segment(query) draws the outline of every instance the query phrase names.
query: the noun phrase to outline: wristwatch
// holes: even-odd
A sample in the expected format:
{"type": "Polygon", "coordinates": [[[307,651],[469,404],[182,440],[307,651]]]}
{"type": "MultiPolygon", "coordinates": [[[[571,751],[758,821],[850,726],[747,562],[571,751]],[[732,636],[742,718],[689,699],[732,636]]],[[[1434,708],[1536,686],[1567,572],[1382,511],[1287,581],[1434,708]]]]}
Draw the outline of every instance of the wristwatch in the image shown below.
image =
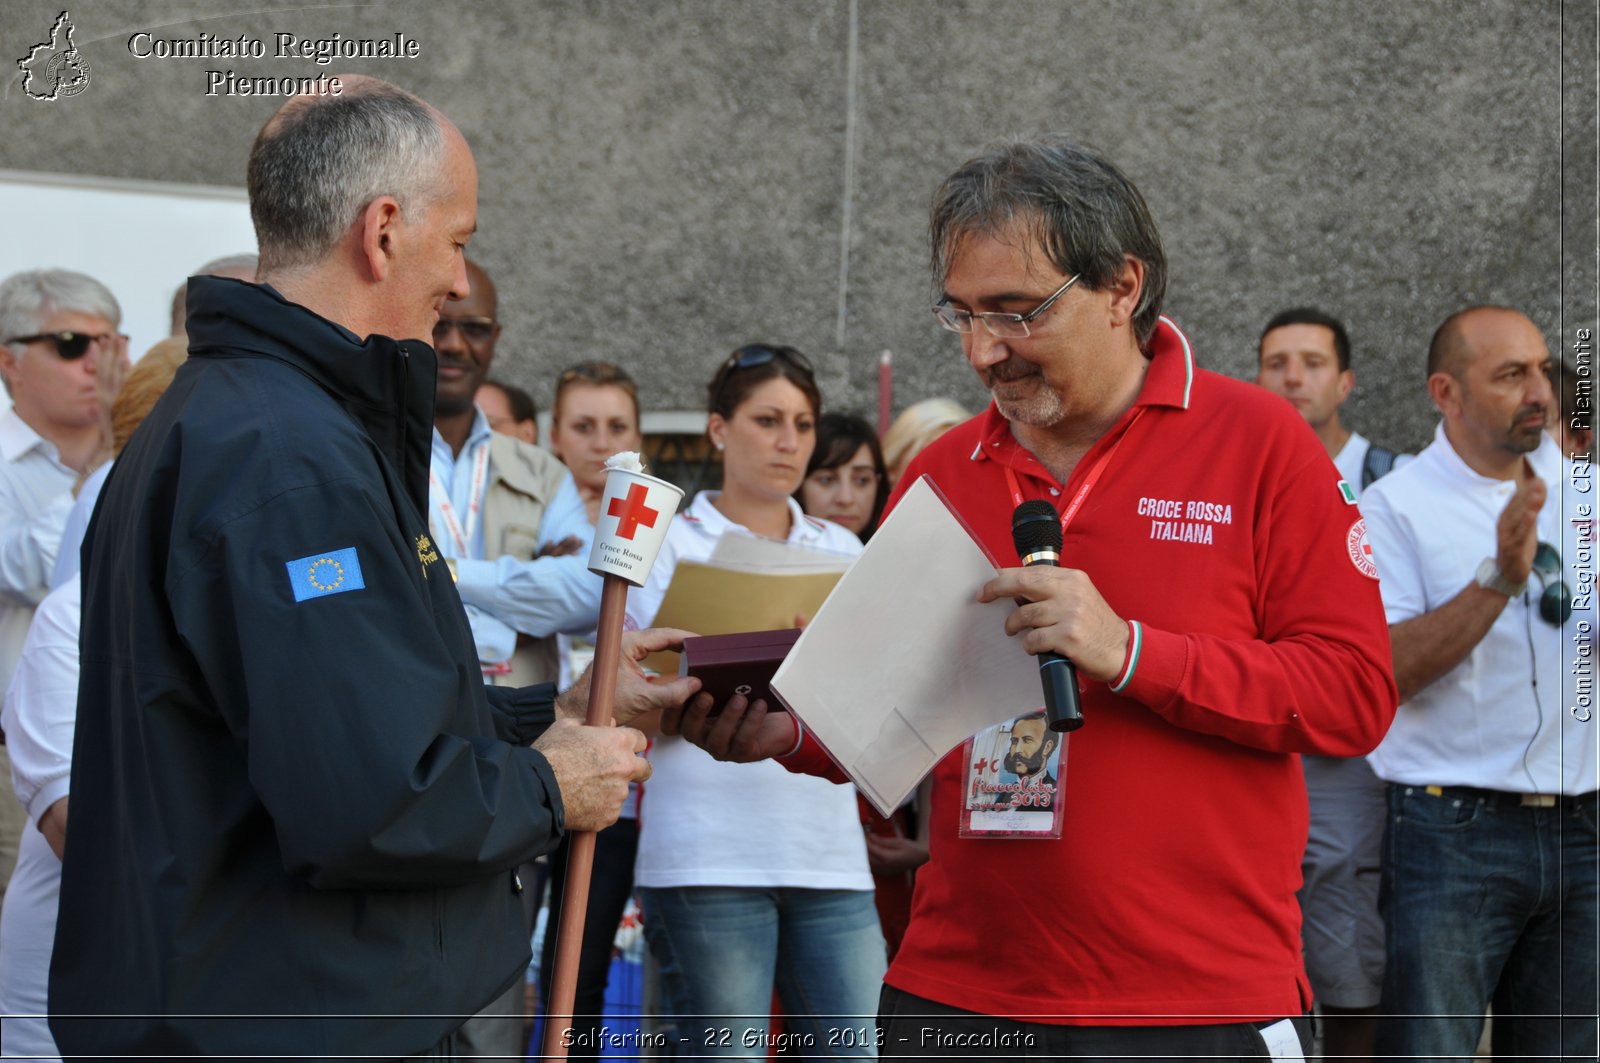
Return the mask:
{"type": "Polygon", "coordinates": [[[1513,584],[1502,575],[1496,559],[1488,558],[1481,563],[1476,572],[1475,581],[1477,586],[1505,595],[1509,598],[1519,597],[1525,591],[1527,584],[1526,579],[1520,584],[1513,584]]]}

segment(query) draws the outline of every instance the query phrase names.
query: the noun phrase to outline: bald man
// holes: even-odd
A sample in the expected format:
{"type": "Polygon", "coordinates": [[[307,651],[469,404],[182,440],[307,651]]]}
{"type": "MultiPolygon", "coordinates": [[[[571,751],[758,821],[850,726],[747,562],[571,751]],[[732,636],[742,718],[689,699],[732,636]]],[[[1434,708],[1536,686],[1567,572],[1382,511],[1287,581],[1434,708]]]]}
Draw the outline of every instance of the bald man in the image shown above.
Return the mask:
{"type": "Polygon", "coordinates": [[[1493,1001],[1495,1057],[1595,1058],[1597,979],[1597,742],[1592,708],[1594,655],[1594,504],[1545,430],[1553,402],[1550,354],[1539,328],[1516,309],[1480,305],[1453,315],[1437,329],[1428,354],[1428,391],[1443,417],[1433,443],[1414,460],[1373,485],[1362,498],[1390,630],[1395,677],[1402,701],[1390,732],[1369,760],[1388,785],[1389,814],[1381,893],[1386,930],[1386,969],[1376,1050],[1379,1056],[1471,1058],[1493,1001]]]}
{"type": "Polygon", "coordinates": [[[499,334],[496,291],[489,274],[469,260],[470,294],[446,301],[432,333],[439,362],[434,434],[430,463],[430,522],[436,543],[454,573],[472,625],[485,680],[515,686],[558,679],[557,633],[584,634],[593,630],[598,614],[601,581],[585,567],[593,530],[569,470],[549,452],[495,431],[474,402],[492,367],[499,334]],[[566,542],[566,556],[540,556],[542,550],[566,542]]]}
{"type": "MultiPolygon", "coordinates": [[[[462,251],[476,228],[476,165],[461,131],[417,97],[372,78],[345,78],[342,96],[294,98],[267,123],[251,150],[247,180],[260,251],[260,284],[203,276],[189,283],[191,357],[121,456],[103,492],[85,551],[81,700],[50,993],[51,1027],[65,1056],[454,1056],[461,1022],[523,977],[530,950],[516,867],[551,849],[570,830],[597,829],[615,820],[630,783],[648,775],[643,735],[628,727],[583,727],[584,681],[557,700],[553,686],[485,687],[461,599],[428,522],[428,464],[437,360],[429,344],[443,304],[471,293],[462,251]]],[[[616,706],[619,722],[688,697],[694,682],[647,683],[632,660],[675,636],[652,631],[627,640],[616,706]]]]}

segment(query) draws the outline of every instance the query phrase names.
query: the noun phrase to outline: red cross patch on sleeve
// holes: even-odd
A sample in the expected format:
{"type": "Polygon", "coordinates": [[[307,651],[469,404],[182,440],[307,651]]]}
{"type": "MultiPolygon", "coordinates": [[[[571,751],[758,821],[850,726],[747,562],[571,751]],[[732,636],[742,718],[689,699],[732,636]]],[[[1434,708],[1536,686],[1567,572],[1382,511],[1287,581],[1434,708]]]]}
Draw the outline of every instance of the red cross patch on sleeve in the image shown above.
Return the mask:
{"type": "Polygon", "coordinates": [[[1353,564],[1362,574],[1374,580],[1379,578],[1371,547],[1368,538],[1364,519],[1357,519],[1348,530],[1346,543],[1348,552],[1353,564]]]}

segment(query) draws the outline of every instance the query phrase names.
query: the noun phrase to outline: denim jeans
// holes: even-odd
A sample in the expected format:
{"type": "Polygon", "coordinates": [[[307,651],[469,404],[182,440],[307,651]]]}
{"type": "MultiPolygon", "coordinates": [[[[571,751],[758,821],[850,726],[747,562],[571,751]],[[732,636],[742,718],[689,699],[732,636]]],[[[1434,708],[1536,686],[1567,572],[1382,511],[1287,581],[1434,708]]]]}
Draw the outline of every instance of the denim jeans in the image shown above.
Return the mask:
{"type": "Polygon", "coordinates": [[[1555,808],[1524,807],[1514,795],[1447,787],[1437,796],[1420,786],[1391,785],[1380,904],[1385,918],[1387,963],[1376,1054],[1472,1060],[1488,1005],[1493,999],[1496,1046],[1514,1046],[1519,1055],[1595,1059],[1596,1051],[1597,935],[1600,931],[1595,794],[1563,799],[1555,808]]]}
{"type": "Polygon", "coordinates": [[[766,1058],[773,985],[783,1006],[783,1042],[807,1058],[842,1057],[876,1058],[875,1010],[887,956],[871,891],[762,887],[641,888],[646,938],[660,968],[665,1006],[676,1016],[679,1058],[766,1058]]]}

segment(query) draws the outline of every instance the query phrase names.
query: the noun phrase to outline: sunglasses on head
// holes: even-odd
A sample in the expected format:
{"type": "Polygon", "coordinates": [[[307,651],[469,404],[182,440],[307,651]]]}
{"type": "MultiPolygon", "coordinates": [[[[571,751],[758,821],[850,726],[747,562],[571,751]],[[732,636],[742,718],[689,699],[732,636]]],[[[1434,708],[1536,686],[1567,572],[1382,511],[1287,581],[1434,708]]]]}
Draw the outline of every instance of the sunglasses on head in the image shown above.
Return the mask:
{"type": "Polygon", "coordinates": [[[68,361],[76,360],[86,354],[90,346],[97,343],[102,345],[121,334],[109,333],[93,334],[65,330],[26,336],[13,337],[5,342],[29,344],[49,341],[53,343],[55,352],[60,359],[68,361]]]}
{"type": "Polygon", "coordinates": [[[1538,545],[1531,569],[1538,575],[1543,588],[1539,601],[1540,616],[1546,622],[1559,627],[1569,619],[1573,610],[1572,594],[1568,584],[1560,578],[1563,573],[1561,557],[1555,547],[1541,540],[1538,545]]]}
{"type": "Polygon", "coordinates": [[[483,317],[461,318],[449,318],[441,317],[436,323],[433,330],[435,346],[444,341],[453,327],[459,330],[466,341],[473,344],[480,344],[488,340],[493,334],[496,323],[494,319],[483,317]]]}
{"type": "Polygon", "coordinates": [[[724,367],[725,371],[753,368],[778,360],[782,360],[809,375],[814,372],[812,366],[802,353],[789,346],[771,346],[759,344],[750,344],[736,350],[729,358],[724,367]]]}

